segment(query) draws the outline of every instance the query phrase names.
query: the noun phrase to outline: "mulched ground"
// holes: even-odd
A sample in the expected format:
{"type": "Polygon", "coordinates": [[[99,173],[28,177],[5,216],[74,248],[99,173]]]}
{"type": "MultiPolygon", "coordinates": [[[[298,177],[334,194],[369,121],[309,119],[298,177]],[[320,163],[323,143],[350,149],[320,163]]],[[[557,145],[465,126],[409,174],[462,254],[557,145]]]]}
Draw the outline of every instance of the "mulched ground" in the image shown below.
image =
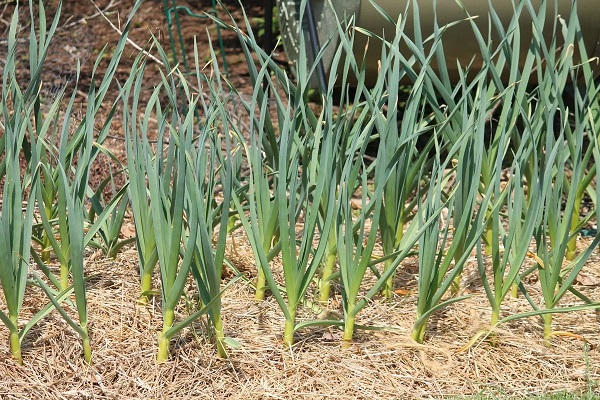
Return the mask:
{"type": "MultiPolygon", "coordinates": [[[[474,259],[464,274],[465,289],[474,294],[472,298],[449,307],[432,318],[425,344],[417,344],[410,340],[415,308],[416,260],[408,259],[401,266],[398,276],[408,294],[395,297],[392,302],[376,300],[359,314],[358,324],[388,326],[394,330],[378,332],[357,332],[351,349],[341,349],[341,331],[333,328],[316,328],[299,331],[293,349],[286,348],[281,341],[283,318],[273,297],[257,305],[249,285],[239,280],[224,295],[223,312],[226,335],[237,340],[242,348],[229,350],[229,360],[217,359],[213,344],[204,337],[205,327],[202,321],[183,331],[172,341],[170,362],[155,365],[156,341],[161,324],[159,299],[155,299],[147,305],[138,304],[139,287],[135,248],[118,254],[117,260],[106,260],[101,253],[90,254],[87,263],[88,274],[93,276],[88,291],[94,364],[90,367],[83,362],[80,340],[56,312],[44,319],[24,340],[24,366],[19,366],[10,358],[7,339],[0,341],[0,397],[8,399],[38,398],[57,399],[136,399],[140,398],[171,399],[274,399],[379,399],[442,398],[483,393],[506,397],[523,397],[563,390],[576,393],[599,392],[600,366],[598,316],[592,311],[555,315],[554,329],[582,335],[588,343],[573,337],[556,337],[550,347],[545,347],[540,319],[533,318],[503,324],[486,340],[478,340],[469,350],[458,352],[470,339],[487,326],[490,316],[488,303],[475,279],[477,273],[474,259]]],[[[238,233],[227,255],[251,280],[254,276],[251,251],[243,236],[238,233]]],[[[44,295],[32,289],[27,294],[23,314],[24,321],[45,302],[44,295]]],[[[507,300],[501,312],[506,315],[529,310],[527,302],[521,297],[507,300]]],[[[341,314],[339,293],[328,305],[328,317],[341,314]]],[[[577,285],[588,296],[599,299],[600,287],[577,285]]],[[[589,273],[599,276],[598,255],[590,261],[589,273]]],[[[304,309],[299,320],[320,318],[315,312],[304,309]]],[[[177,315],[182,318],[188,313],[188,304],[182,302],[177,315]]],[[[567,296],[562,305],[575,304],[574,299],[567,296]]],[[[533,296],[540,302],[541,294],[533,289],[533,296]]],[[[0,337],[7,337],[6,329],[1,328],[0,337]]]]}
{"type": "MultiPolygon", "coordinates": [[[[55,312],[39,323],[24,340],[24,366],[19,366],[10,357],[6,328],[0,326],[0,398],[9,399],[192,399],[310,399],[315,398],[366,399],[445,398],[479,393],[523,397],[562,390],[600,395],[600,333],[598,315],[592,311],[555,315],[555,329],[583,336],[587,342],[573,337],[558,337],[546,348],[539,317],[502,324],[489,339],[477,341],[468,351],[457,351],[486,326],[491,313],[477,277],[475,261],[471,260],[464,274],[465,289],[474,296],[437,313],[430,323],[426,343],[420,346],[409,339],[414,319],[417,260],[407,259],[400,267],[397,279],[402,292],[389,303],[378,298],[359,314],[357,324],[392,327],[390,331],[357,332],[354,344],[345,351],[340,346],[341,332],[333,328],[313,328],[298,332],[296,345],[290,350],[282,344],[283,318],[273,297],[257,305],[250,286],[240,279],[224,295],[223,312],[226,335],[242,343],[240,349],[230,349],[229,360],[217,359],[213,344],[205,338],[202,320],[173,339],[170,361],[157,366],[154,362],[161,322],[159,298],[145,305],[138,304],[139,287],[136,249],[128,248],[111,261],[98,253],[90,253],[85,263],[90,279],[88,296],[93,350],[93,367],[84,364],[79,338],[55,312]]],[[[76,59],[82,59],[82,79],[77,89],[87,93],[93,61],[104,44],[115,45],[118,35],[98,14],[91,0],[65,1],[62,18],[45,72],[49,93],[72,80],[76,59]]],[[[152,32],[167,46],[162,2],[146,0],[136,17],[131,38],[144,48],[152,32]]],[[[231,32],[223,32],[232,83],[244,93],[251,93],[251,83],[236,39],[231,32]]],[[[250,279],[254,279],[255,267],[252,252],[241,232],[237,232],[229,247],[228,258],[250,279]]],[[[595,300],[600,298],[600,258],[596,252],[586,268],[587,280],[581,280],[577,288],[595,300]]],[[[134,1],[124,0],[119,2],[99,1],[95,4],[117,25],[124,20],[134,1]]],[[[184,32],[189,35],[197,34],[201,51],[207,51],[206,29],[214,33],[214,25],[208,20],[184,19],[184,32]]],[[[47,302],[43,294],[31,287],[27,293],[23,313],[24,321],[47,302]]],[[[531,309],[523,297],[506,300],[503,316],[531,309]]],[[[131,47],[119,68],[117,79],[125,80],[136,51],[131,47]]],[[[117,120],[107,144],[118,153],[123,141],[117,120]]],[[[261,1],[245,1],[250,20],[262,16],[261,1]]],[[[0,23],[6,28],[13,4],[0,5],[0,23]]],[[[341,315],[338,293],[328,304],[329,315],[341,315]]],[[[209,9],[212,2],[179,1],[180,5],[209,9]]],[[[242,16],[235,0],[225,4],[239,22],[242,16]]],[[[108,171],[100,159],[94,175],[102,178],[108,171]]],[[[529,283],[535,299],[542,300],[534,278],[529,283]]],[[[177,317],[186,316],[189,305],[182,301],[177,317]]],[[[319,316],[305,309],[299,319],[313,319],[319,316]]],[[[576,299],[566,296],[562,305],[573,305],[576,299]]],[[[144,87],[150,92],[155,82],[150,77],[144,87]]],[[[48,0],[48,8],[51,12],[57,2],[48,0]]],[[[124,229],[130,232],[133,225],[128,221],[124,229]]],[[[23,16],[29,10],[22,4],[23,16]]]]}

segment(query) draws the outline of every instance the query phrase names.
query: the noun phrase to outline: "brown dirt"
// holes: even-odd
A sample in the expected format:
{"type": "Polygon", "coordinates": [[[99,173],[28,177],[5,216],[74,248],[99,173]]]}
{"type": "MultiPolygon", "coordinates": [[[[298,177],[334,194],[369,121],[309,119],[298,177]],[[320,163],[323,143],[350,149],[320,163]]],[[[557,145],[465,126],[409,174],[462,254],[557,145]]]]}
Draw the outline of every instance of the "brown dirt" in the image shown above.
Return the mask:
{"type": "MultiPolygon", "coordinates": [[[[226,335],[240,341],[241,349],[231,349],[228,360],[217,359],[213,343],[205,338],[202,321],[178,335],[171,345],[171,360],[161,365],[155,363],[156,339],[161,326],[159,299],[147,305],[138,304],[137,254],[134,248],[128,248],[114,260],[106,260],[98,253],[90,254],[86,261],[90,282],[88,295],[94,366],[84,365],[79,338],[55,312],[43,320],[24,339],[24,367],[10,359],[6,327],[0,326],[0,399],[42,398],[47,399],[225,399],[311,399],[315,398],[366,399],[446,398],[480,393],[522,397],[562,390],[575,392],[600,391],[600,331],[596,314],[590,311],[555,315],[555,329],[585,336],[588,344],[571,337],[556,337],[549,348],[545,346],[539,318],[525,319],[500,326],[492,340],[477,341],[468,351],[457,353],[489,320],[490,310],[480,285],[474,278],[478,273],[472,263],[463,276],[473,297],[450,307],[436,315],[430,324],[426,343],[420,346],[409,339],[414,320],[417,261],[412,259],[404,261],[398,273],[398,281],[403,294],[388,302],[377,299],[359,314],[358,324],[392,327],[387,331],[356,333],[356,340],[349,350],[341,350],[341,331],[331,328],[313,328],[298,332],[296,345],[289,350],[281,342],[283,318],[273,297],[260,304],[254,302],[251,288],[244,280],[237,281],[224,295],[223,312],[226,335]]],[[[117,34],[96,12],[90,0],[65,1],[62,20],[50,59],[47,80],[62,85],[70,78],[77,58],[82,58],[82,79],[78,89],[85,93],[90,83],[91,66],[98,51],[104,44],[115,45],[117,34]]],[[[138,13],[131,38],[143,47],[152,32],[166,45],[166,31],[161,2],[147,0],[138,13]]],[[[244,92],[252,93],[247,69],[239,55],[240,49],[233,34],[224,32],[232,82],[244,92]]],[[[244,237],[238,232],[227,254],[236,267],[252,279],[256,273],[252,253],[244,237]]],[[[184,31],[197,33],[201,49],[206,50],[206,28],[215,29],[207,20],[185,20],[184,31]]],[[[46,303],[44,295],[29,287],[23,312],[24,321],[46,303]]],[[[116,24],[124,19],[133,2],[123,0],[109,10],[109,18],[116,24]]],[[[528,303],[522,297],[505,301],[503,315],[529,310],[528,303]]],[[[123,146],[118,123],[113,126],[108,145],[116,151],[123,146]]],[[[593,279],[591,284],[577,287],[595,300],[600,298],[600,287],[593,279]]],[[[136,51],[132,50],[121,64],[117,78],[124,81],[136,51]]],[[[261,16],[260,0],[244,2],[250,18],[261,16]]],[[[595,252],[585,273],[600,277],[599,257],[595,252]]],[[[338,294],[329,303],[330,314],[340,315],[340,300],[338,294]]],[[[234,1],[226,1],[227,6],[239,21],[242,16],[234,1]]],[[[94,173],[98,178],[106,175],[107,169],[100,161],[94,173]]],[[[180,1],[181,5],[201,4],[204,9],[210,8],[210,1],[188,2],[180,1]]],[[[304,309],[300,319],[313,319],[318,316],[304,309]]],[[[533,279],[530,283],[534,298],[541,300],[533,279]]],[[[183,301],[177,317],[182,318],[188,312],[183,301]]],[[[572,305],[576,301],[567,295],[562,305],[572,305]]],[[[1,17],[5,22],[10,16],[10,4],[1,17]]],[[[105,8],[109,1],[97,1],[99,8],[105,8]]],[[[149,78],[145,87],[150,91],[154,81],[149,78]]],[[[50,10],[57,2],[47,1],[50,10]]]]}

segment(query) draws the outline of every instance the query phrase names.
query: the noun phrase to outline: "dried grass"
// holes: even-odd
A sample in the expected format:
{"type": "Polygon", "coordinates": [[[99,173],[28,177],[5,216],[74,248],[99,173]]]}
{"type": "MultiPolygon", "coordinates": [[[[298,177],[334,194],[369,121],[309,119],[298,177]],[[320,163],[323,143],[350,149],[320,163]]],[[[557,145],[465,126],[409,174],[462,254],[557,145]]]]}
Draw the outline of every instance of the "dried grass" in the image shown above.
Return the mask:
{"type": "MultiPolygon", "coordinates": [[[[242,343],[241,349],[230,350],[230,360],[217,359],[213,345],[205,337],[202,322],[184,331],[173,341],[171,361],[159,365],[155,363],[156,339],[161,326],[158,299],[147,305],[137,304],[138,286],[136,251],[130,248],[113,261],[92,254],[88,260],[88,275],[94,275],[89,284],[89,302],[94,366],[88,366],[83,362],[79,337],[54,313],[44,319],[26,338],[24,348],[24,367],[11,360],[7,340],[0,340],[0,399],[36,398],[53,399],[188,399],[310,399],[315,398],[366,399],[440,398],[481,393],[524,397],[556,391],[583,392],[591,388],[597,391],[600,378],[600,336],[597,317],[594,311],[555,315],[555,328],[585,336],[589,346],[573,338],[556,338],[551,347],[545,347],[540,319],[533,318],[508,323],[498,328],[495,335],[477,343],[464,353],[455,353],[480,330],[485,328],[490,316],[487,300],[474,283],[472,298],[448,308],[433,318],[425,345],[419,345],[409,340],[415,306],[415,295],[399,296],[391,302],[374,301],[360,314],[358,324],[392,326],[392,331],[358,332],[352,349],[341,350],[341,332],[333,328],[314,328],[299,332],[294,349],[286,349],[279,338],[284,324],[277,305],[271,297],[259,305],[254,300],[251,286],[240,280],[225,293],[223,314],[226,334],[242,343]]],[[[250,250],[243,237],[237,235],[235,249],[228,254],[236,266],[250,276],[254,268],[250,250]]],[[[45,302],[41,293],[31,290],[26,297],[24,317],[34,312],[45,302]]],[[[523,298],[507,300],[503,313],[507,314],[530,309],[523,298]]],[[[409,259],[398,275],[406,285],[414,278],[414,267],[409,259]]],[[[579,287],[593,298],[599,298],[599,287],[579,287]]],[[[599,275],[598,260],[596,255],[587,271],[599,275]]],[[[332,298],[329,313],[339,314],[338,301],[332,298]]],[[[316,312],[304,310],[300,318],[316,318],[316,312]]],[[[7,330],[1,327],[0,337],[7,338],[7,330]]],[[[180,312],[185,311],[186,304],[182,302],[180,312]]],[[[567,297],[565,304],[575,300],[567,297]]]]}

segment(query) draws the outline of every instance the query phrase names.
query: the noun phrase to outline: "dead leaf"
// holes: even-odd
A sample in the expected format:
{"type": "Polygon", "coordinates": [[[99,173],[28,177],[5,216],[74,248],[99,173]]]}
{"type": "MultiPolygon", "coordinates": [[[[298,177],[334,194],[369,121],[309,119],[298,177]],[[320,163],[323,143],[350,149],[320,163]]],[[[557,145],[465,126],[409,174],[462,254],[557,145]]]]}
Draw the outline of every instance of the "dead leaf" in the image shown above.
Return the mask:
{"type": "Polygon", "coordinates": [[[580,273],[576,278],[576,282],[584,286],[595,286],[600,285],[600,277],[587,274],[580,273]]]}
{"type": "Polygon", "coordinates": [[[415,292],[412,290],[402,289],[398,289],[393,291],[395,292],[393,293],[403,296],[405,296],[413,294],[415,292]]]}
{"type": "Polygon", "coordinates": [[[123,224],[122,228],[121,229],[121,233],[124,239],[127,239],[135,237],[136,235],[134,226],[129,224],[123,224]]]}

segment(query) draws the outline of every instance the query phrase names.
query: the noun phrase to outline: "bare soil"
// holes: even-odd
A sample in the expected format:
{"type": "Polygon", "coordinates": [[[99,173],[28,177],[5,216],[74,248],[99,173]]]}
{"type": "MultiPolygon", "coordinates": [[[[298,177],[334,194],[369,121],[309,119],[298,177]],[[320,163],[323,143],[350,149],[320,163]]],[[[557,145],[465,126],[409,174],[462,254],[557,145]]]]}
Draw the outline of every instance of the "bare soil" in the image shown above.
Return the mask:
{"type": "MultiPolygon", "coordinates": [[[[159,297],[145,305],[138,304],[139,286],[136,249],[131,246],[110,261],[100,253],[90,253],[85,263],[90,282],[88,296],[93,351],[93,366],[83,363],[80,339],[55,312],[43,320],[24,339],[24,366],[20,366],[10,357],[7,328],[0,326],[0,398],[7,399],[312,399],[386,399],[449,398],[479,394],[524,398],[559,391],[600,394],[600,327],[597,313],[589,311],[555,315],[554,329],[575,335],[558,336],[546,347],[540,318],[523,319],[499,326],[492,335],[478,339],[467,351],[458,351],[489,323],[490,312],[473,259],[464,274],[464,291],[474,296],[437,313],[430,323],[425,344],[416,344],[409,338],[415,316],[417,260],[411,258],[402,263],[397,276],[398,294],[390,303],[378,298],[358,315],[358,324],[389,327],[384,331],[358,332],[351,349],[341,350],[341,332],[334,328],[312,328],[298,332],[295,347],[286,349],[281,340],[284,320],[273,297],[257,305],[248,282],[240,279],[224,294],[223,312],[226,335],[240,341],[240,349],[229,349],[229,360],[217,359],[214,345],[206,336],[203,321],[180,333],[171,345],[171,361],[156,365],[157,336],[162,326],[159,297]]],[[[91,81],[91,66],[100,49],[107,44],[109,51],[119,37],[88,0],[75,0],[64,2],[62,18],[43,79],[60,87],[72,81],[77,59],[82,61],[82,75],[77,90],[86,93],[91,81]]],[[[153,33],[168,48],[162,2],[146,0],[137,14],[130,38],[144,48],[153,33]]],[[[252,87],[235,34],[224,31],[224,38],[231,82],[243,92],[251,93],[252,87]]],[[[241,232],[234,233],[227,256],[249,281],[255,278],[255,267],[250,247],[241,232]]],[[[600,298],[600,256],[595,252],[576,288],[595,300],[600,298]]],[[[214,34],[214,23],[204,19],[182,18],[185,37],[196,35],[202,52],[208,49],[207,29],[214,34]]],[[[123,0],[108,8],[108,0],[95,2],[117,26],[124,21],[134,1],[123,0]]],[[[31,287],[26,294],[23,321],[47,303],[43,294],[31,287]]],[[[507,300],[502,312],[504,316],[531,309],[523,297],[507,300]]],[[[130,47],[120,66],[116,79],[124,81],[137,51],[130,47]]],[[[122,148],[123,136],[116,121],[107,144],[118,153],[122,148]]],[[[249,19],[262,17],[262,1],[244,1],[249,19]]],[[[0,5],[0,30],[6,29],[14,4],[0,5]]],[[[335,291],[327,311],[330,316],[341,316],[339,292],[335,291]]],[[[211,1],[177,1],[195,10],[210,10],[211,1]]],[[[243,16],[235,0],[226,1],[226,7],[241,24],[243,16]]],[[[100,180],[107,174],[107,165],[99,161],[93,174],[100,180]]],[[[190,311],[191,302],[182,301],[177,317],[182,318],[190,311]]],[[[534,276],[528,283],[535,299],[542,303],[534,276]]],[[[322,317],[306,307],[299,319],[313,319],[322,317]]],[[[568,295],[561,304],[567,306],[578,302],[568,295]]],[[[156,82],[150,77],[144,84],[149,92],[156,82]]],[[[133,230],[132,222],[125,223],[124,234],[133,230]]],[[[50,16],[57,1],[47,1],[50,16]]],[[[29,8],[21,1],[21,11],[25,16],[29,8]]],[[[0,46],[0,60],[6,56],[0,46]]]]}

